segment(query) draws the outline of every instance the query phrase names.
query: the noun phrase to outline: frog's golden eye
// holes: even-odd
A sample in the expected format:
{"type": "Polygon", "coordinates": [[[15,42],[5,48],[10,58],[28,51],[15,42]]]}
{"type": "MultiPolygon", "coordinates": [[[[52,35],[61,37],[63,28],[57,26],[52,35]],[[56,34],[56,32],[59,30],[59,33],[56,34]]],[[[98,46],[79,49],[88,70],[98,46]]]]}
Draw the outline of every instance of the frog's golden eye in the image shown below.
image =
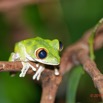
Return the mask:
{"type": "Polygon", "coordinates": [[[36,51],[36,55],[38,59],[43,59],[47,57],[47,52],[44,48],[40,48],[36,51]]]}
{"type": "Polygon", "coordinates": [[[59,51],[62,51],[63,49],[63,45],[61,41],[59,41],[59,51]]]}

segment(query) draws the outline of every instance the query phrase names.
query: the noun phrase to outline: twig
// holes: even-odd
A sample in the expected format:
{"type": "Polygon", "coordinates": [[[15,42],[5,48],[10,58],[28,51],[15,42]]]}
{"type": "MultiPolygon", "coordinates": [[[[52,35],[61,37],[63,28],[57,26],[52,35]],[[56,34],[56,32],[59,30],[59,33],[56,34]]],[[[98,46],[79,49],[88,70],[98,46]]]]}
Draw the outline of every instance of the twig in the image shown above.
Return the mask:
{"type": "Polygon", "coordinates": [[[1,1],[0,2],[0,11],[4,12],[10,10],[14,9],[15,8],[23,7],[23,6],[31,4],[35,4],[48,3],[53,3],[58,1],[52,0],[3,0],[1,1]]]}
{"type": "MultiPolygon", "coordinates": [[[[68,65],[72,65],[73,66],[78,64],[82,64],[84,68],[84,69],[91,77],[95,85],[99,91],[101,95],[102,100],[103,98],[103,76],[102,74],[97,67],[95,62],[94,61],[90,59],[89,54],[89,49],[88,40],[90,36],[91,32],[91,30],[87,32],[86,32],[84,36],[76,43],[73,45],[69,47],[65,50],[61,59],[61,63],[60,68],[62,74],[63,72],[63,74],[67,72],[65,71],[70,71],[71,67],[71,66],[69,67],[68,65]]],[[[103,45],[103,26],[99,26],[101,27],[99,28],[98,29],[95,36],[94,45],[94,49],[96,50],[100,49],[103,45]]]]}
{"type": "MultiPolygon", "coordinates": [[[[58,88],[60,83],[61,83],[62,77],[66,72],[71,70],[72,67],[76,65],[81,64],[83,65],[84,69],[91,77],[94,82],[95,86],[96,86],[100,93],[101,94],[103,94],[103,76],[97,67],[95,62],[90,59],[89,54],[89,50],[88,39],[91,33],[91,29],[89,32],[85,33],[83,37],[77,42],[74,44],[70,46],[65,50],[61,59],[61,62],[59,72],[60,70],[60,74],[59,76],[55,76],[53,70],[49,70],[49,68],[45,69],[41,76],[40,81],[41,79],[43,91],[41,101],[41,103],[54,103],[55,98],[56,94],[58,88]]],[[[20,71],[22,67],[22,66],[21,62],[7,62],[1,61],[0,64],[0,71],[20,71]]],[[[94,47],[95,50],[100,49],[103,45],[103,26],[101,26],[97,31],[96,36],[95,34],[94,47]]],[[[30,68],[27,73],[33,75],[34,73],[30,68]]],[[[35,63],[31,62],[30,63],[36,68],[35,63]]],[[[103,100],[103,95],[101,95],[101,96],[103,100]]]]}
{"type": "MultiPolygon", "coordinates": [[[[60,83],[62,79],[63,78],[59,75],[60,76],[55,76],[54,73],[54,71],[53,71],[48,68],[46,68],[42,74],[40,79],[42,83],[43,92],[42,95],[41,103],[54,103],[55,99],[55,96],[60,83]]],[[[10,62],[0,61],[0,72],[6,72],[13,71],[20,72],[22,67],[22,66],[21,62],[16,61],[14,62],[10,62]]],[[[28,74],[34,75],[33,74],[35,73],[30,69],[32,68],[30,68],[27,73],[28,74]]],[[[35,66],[37,65],[33,62],[28,62],[30,63],[37,69],[39,69],[35,66]]]]}
{"type": "MultiPolygon", "coordinates": [[[[0,62],[0,72],[3,72],[8,71],[6,72],[11,71],[15,71],[16,72],[21,71],[22,66],[21,62],[17,61],[13,62],[1,61],[0,62]]],[[[34,73],[33,72],[30,68],[27,73],[30,74],[34,73]]],[[[35,63],[30,62],[35,68],[36,68],[35,63]]]]}
{"type": "Polygon", "coordinates": [[[42,80],[41,78],[42,82],[42,89],[43,87],[42,94],[41,103],[54,103],[56,95],[56,93],[58,89],[60,83],[61,83],[62,78],[59,74],[59,76],[55,76],[54,73],[54,71],[46,70],[46,72],[44,73],[42,73],[42,80]]]}
{"type": "Polygon", "coordinates": [[[90,75],[95,85],[95,88],[96,86],[99,91],[101,95],[103,101],[103,95],[102,97],[103,91],[103,75],[102,74],[97,67],[95,62],[91,60],[87,53],[86,54],[84,50],[80,50],[77,54],[77,57],[80,62],[83,66],[85,71],[90,75]]]}

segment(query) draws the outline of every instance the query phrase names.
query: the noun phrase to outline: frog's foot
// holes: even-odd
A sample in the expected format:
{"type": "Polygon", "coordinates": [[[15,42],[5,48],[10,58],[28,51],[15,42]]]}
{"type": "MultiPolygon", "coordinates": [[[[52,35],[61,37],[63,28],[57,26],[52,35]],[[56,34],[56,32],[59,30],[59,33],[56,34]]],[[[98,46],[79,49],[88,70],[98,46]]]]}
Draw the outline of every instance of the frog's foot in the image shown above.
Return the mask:
{"type": "Polygon", "coordinates": [[[41,65],[40,65],[37,71],[33,76],[33,80],[34,79],[38,78],[36,79],[39,80],[42,72],[44,71],[45,67],[41,65]]]}
{"type": "Polygon", "coordinates": [[[23,77],[27,74],[26,73],[30,67],[31,67],[33,71],[36,71],[36,67],[35,69],[30,63],[26,62],[21,62],[23,66],[23,67],[19,76],[19,77],[23,77]]]}
{"type": "Polygon", "coordinates": [[[55,75],[59,75],[59,72],[57,68],[55,68],[54,71],[55,75]]]}

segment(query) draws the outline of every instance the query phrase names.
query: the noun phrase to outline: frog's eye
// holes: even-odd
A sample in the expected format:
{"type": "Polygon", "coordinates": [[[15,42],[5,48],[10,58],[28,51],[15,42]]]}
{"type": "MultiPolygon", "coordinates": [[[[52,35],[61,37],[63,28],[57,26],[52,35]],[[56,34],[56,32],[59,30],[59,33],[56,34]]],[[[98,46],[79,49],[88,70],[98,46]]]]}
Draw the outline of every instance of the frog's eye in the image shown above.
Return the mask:
{"type": "Polygon", "coordinates": [[[36,55],[38,59],[43,59],[47,57],[47,52],[44,48],[40,48],[36,51],[36,55]]]}
{"type": "Polygon", "coordinates": [[[61,41],[59,41],[59,51],[62,51],[63,49],[63,45],[61,41]]]}

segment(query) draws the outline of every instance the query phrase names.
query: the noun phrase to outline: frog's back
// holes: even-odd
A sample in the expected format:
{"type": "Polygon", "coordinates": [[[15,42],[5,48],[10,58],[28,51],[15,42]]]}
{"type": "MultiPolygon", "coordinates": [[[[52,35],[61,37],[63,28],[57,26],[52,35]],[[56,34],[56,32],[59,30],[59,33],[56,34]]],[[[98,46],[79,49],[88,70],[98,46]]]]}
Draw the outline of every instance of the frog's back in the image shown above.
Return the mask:
{"type": "Polygon", "coordinates": [[[31,47],[35,47],[36,48],[41,45],[46,45],[48,44],[44,41],[46,40],[39,37],[35,37],[37,38],[32,38],[24,40],[21,41],[15,44],[15,48],[14,49],[15,52],[20,52],[22,48],[22,51],[24,46],[26,49],[31,49],[31,47]]]}

